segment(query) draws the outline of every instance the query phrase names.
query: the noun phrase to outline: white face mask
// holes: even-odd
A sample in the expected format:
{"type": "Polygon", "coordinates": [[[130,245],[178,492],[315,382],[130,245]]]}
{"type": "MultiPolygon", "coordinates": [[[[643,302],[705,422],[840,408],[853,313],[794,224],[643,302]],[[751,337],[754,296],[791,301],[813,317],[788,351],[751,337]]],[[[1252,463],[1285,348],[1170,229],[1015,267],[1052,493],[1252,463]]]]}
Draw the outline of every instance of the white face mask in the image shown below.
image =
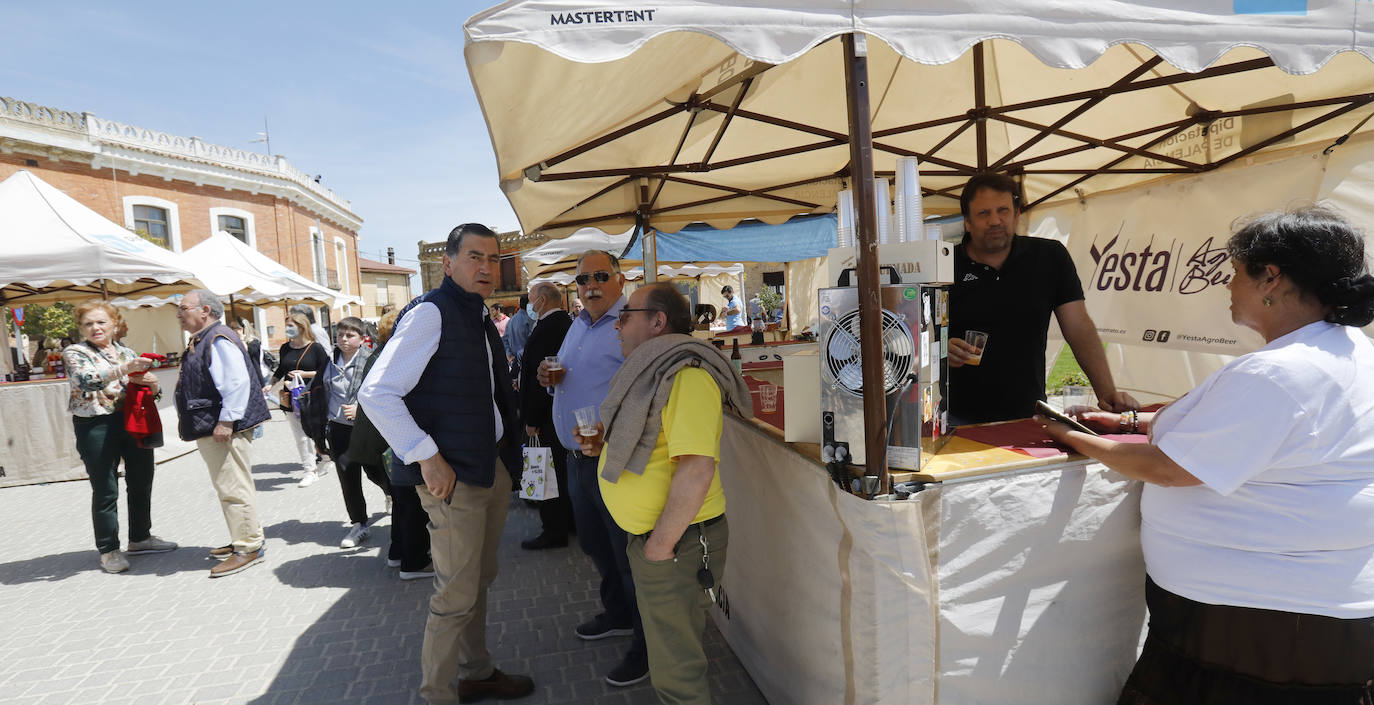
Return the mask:
{"type": "Polygon", "coordinates": [[[299,329],[293,326],[289,326],[284,329],[285,335],[289,338],[295,338],[299,333],[299,329]]]}

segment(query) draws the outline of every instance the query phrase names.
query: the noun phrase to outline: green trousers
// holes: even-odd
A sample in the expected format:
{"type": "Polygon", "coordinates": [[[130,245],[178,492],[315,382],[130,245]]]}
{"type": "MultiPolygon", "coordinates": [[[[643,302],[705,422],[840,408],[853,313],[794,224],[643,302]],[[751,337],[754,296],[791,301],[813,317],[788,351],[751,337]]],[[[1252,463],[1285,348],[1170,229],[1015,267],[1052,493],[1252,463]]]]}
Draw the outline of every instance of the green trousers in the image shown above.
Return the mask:
{"type": "Polygon", "coordinates": [[[650,561],[643,555],[647,535],[631,536],[626,550],[635,586],[636,597],[645,633],[651,681],[661,701],[667,705],[710,705],[711,700],[707,669],[708,665],[703,643],[706,614],[710,601],[696,577],[703,564],[703,551],[707,553],[717,593],[724,575],[728,540],[728,522],[723,519],[708,526],[694,524],[688,527],[675,547],[675,558],[665,561],[650,561]]]}
{"type": "Polygon", "coordinates": [[[124,429],[122,412],[94,417],[73,417],[77,449],[86,469],[92,489],[91,511],[96,547],[103,554],[120,548],[118,509],[118,470],[121,459],[125,466],[125,483],[129,516],[128,538],[131,542],[145,540],[150,536],[151,524],[150,506],[154,472],[153,450],[138,447],[135,441],[124,429]]]}

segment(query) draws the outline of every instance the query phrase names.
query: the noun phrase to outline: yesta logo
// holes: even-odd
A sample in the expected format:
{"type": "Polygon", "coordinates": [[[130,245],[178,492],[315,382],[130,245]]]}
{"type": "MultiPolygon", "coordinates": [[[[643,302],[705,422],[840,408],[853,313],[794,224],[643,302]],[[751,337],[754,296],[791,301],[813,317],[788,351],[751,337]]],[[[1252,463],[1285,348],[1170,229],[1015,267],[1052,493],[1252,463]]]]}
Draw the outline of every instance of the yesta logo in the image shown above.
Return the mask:
{"type": "Polygon", "coordinates": [[[1153,236],[1139,245],[1133,245],[1130,239],[1121,237],[1125,223],[1106,243],[1099,244],[1099,238],[1095,237],[1089,251],[1095,266],[1087,284],[1098,291],[1175,292],[1182,294],[1196,294],[1215,286],[1225,286],[1232,278],[1223,266],[1229,258],[1224,247],[1215,246],[1213,237],[1208,237],[1194,248],[1176,239],[1164,243],[1153,236]]]}

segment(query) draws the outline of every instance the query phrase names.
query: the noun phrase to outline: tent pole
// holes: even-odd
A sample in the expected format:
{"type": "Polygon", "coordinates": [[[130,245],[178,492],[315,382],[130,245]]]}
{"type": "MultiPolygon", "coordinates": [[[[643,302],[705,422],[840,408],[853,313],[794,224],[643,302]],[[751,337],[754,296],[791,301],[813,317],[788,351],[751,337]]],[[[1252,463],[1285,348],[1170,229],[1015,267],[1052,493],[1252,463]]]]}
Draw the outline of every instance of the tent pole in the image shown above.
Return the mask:
{"type": "Polygon", "coordinates": [[[640,231],[642,259],[646,284],[656,283],[657,278],[656,233],[652,231],[650,225],[648,183],[647,178],[641,178],[639,183],[640,193],[640,205],[636,212],[636,222],[640,231]]]}
{"type": "Polygon", "coordinates": [[[108,301],[109,298],[107,288],[106,280],[101,279],[101,294],[103,300],[108,301]]]}
{"type": "Polygon", "coordinates": [[[890,492],[890,480],[886,461],[887,425],[881,326],[881,293],[875,200],[871,115],[868,80],[866,34],[851,33],[843,35],[850,155],[850,172],[857,214],[857,267],[865,431],[866,475],[879,478],[879,493],[890,492]]]}

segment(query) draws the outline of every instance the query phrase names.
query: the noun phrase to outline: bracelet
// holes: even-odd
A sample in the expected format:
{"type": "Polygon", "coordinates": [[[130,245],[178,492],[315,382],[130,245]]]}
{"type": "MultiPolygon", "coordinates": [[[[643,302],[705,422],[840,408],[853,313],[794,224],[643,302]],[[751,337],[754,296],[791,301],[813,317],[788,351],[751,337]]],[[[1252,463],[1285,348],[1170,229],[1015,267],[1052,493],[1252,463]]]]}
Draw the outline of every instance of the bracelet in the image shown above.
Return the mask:
{"type": "Polygon", "coordinates": [[[1139,415],[1137,410],[1130,410],[1131,422],[1131,433],[1139,433],[1139,415]]]}
{"type": "Polygon", "coordinates": [[[1119,429],[1122,433],[1126,432],[1130,418],[1129,416],[1129,412],[1124,411],[1120,413],[1119,425],[1119,429]]]}

